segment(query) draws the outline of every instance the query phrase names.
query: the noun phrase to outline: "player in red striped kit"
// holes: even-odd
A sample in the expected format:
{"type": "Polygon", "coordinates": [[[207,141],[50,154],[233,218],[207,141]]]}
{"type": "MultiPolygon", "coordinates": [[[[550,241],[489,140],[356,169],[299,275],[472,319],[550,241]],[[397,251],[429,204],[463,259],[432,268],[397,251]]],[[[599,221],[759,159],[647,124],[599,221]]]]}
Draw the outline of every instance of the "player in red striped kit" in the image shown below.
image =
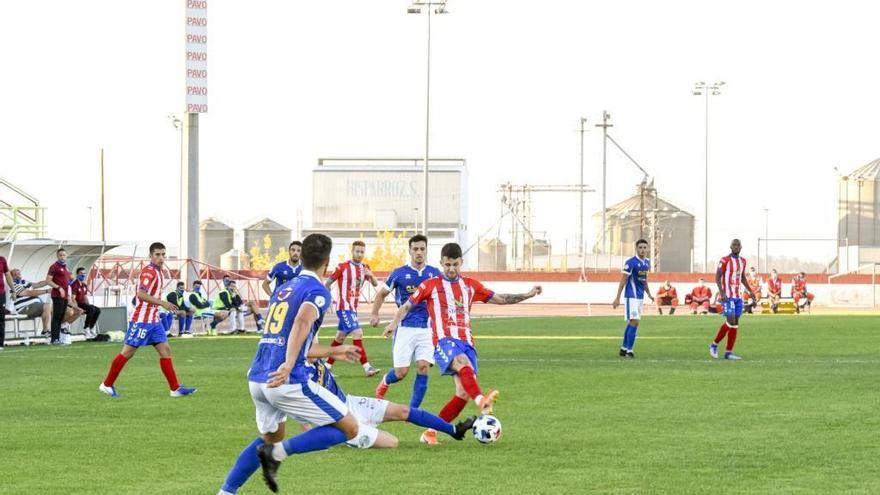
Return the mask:
{"type": "Polygon", "coordinates": [[[742,358],[732,353],[737,337],[739,319],[743,311],[743,301],[742,296],[745,289],[753,300],[757,299],[746,279],[746,260],[739,256],[741,249],[741,241],[735,238],[730,245],[731,253],[720,260],[716,274],[716,283],[718,287],[720,299],[726,321],[719,330],[713,342],[709,347],[711,357],[718,358],[717,346],[727,336],[727,343],[724,359],[733,360],[738,360],[742,358]]]}
{"type": "Polygon", "coordinates": [[[100,391],[112,397],[119,396],[114,384],[118,376],[126,364],[135,354],[140,346],[153,345],[160,357],[160,367],[169,385],[171,397],[181,397],[193,394],[197,389],[179,385],[172,362],[171,351],[164,328],[160,322],[158,315],[160,306],[172,312],[177,311],[178,307],[161,298],[164,281],[162,270],[166,255],[165,245],[155,241],[149,248],[151,263],[141,271],[136,296],[137,302],[129,323],[122,351],[115,357],[105,378],[99,387],[100,391]]]}
{"type": "MultiPolygon", "coordinates": [[[[369,363],[363,343],[363,333],[359,324],[357,311],[363,283],[368,280],[374,287],[378,287],[378,282],[367,264],[362,262],[365,255],[365,245],[363,241],[357,240],[352,243],[351,253],[353,259],[340,263],[324,284],[329,289],[335,281],[337,285],[337,302],[338,330],[331,347],[342,345],[349,334],[353,337],[353,344],[361,350],[360,362],[368,378],[375,375],[381,371],[369,363]]],[[[334,361],[331,357],[326,364],[332,365],[334,361]]]]}
{"type": "MultiPolygon", "coordinates": [[[[476,378],[478,368],[477,355],[474,345],[469,314],[473,303],[477,301],[494,304],[514,304],[535,296],[542,292],[541,286],[535,286],[526,294],[498,294],[486,288],[478,281],[460,274],[463,262],[461,246],[453,242],[443,246],[441,253],[441,276],[424,281],[406,303],[400,306],[394,318],[386,328],[384,336],[392,335],[407,312],[425,300],[431,321],[433,343],[435,347],[435,360],[441,374],[454,376],[455,394],[437,416],[448,422],[456,418],[468,403],[468,398],[472,399],[483,414],[491,414],[494,402],[498,395],[498,390],[491,390],[484,395],[476,378]]],[[[429,431],[422,435],[421,442],[431,444],[436,444],[436,432],[431,439],[429,431]]]]}

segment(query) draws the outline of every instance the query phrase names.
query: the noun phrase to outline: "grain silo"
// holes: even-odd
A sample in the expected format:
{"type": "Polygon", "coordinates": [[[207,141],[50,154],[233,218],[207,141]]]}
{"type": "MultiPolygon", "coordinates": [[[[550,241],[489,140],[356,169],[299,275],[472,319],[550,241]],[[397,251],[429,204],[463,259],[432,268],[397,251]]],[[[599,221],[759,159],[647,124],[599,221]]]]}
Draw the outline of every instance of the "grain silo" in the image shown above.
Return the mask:
{"type": "Polygon", "coordinates": [[[291,241],[292,230],[268,218],[264,218],[244,228],[244,252],[250,254],[255,245],[261,253],[268,251],[265,246],[269,243],[268,253],[272,259],[280,250],[286,253],[288,246],[291,241]]]}
{"type": "Polygon", "coordinates": [[[211,217],[200,222],[199,233],[199,261],[215,266],[219,266],[221,255],[227,252],[233,248],[234,232],[232,228],[216,219],[211,217]]]}
{"type": "MultiPolygon", "coordinates": [[[[652,183],[641,183],[638,188],[636,194],[608,208],[606,212],[607,225],[606,244],[609,254],[626,257],[635,256],[635,242],[641,238],[647,239],[651,247],[652,270],[668,272],[690,272],[694,238],[694,216],[671,203],[659,197],[652,183]]],[[[593,221],[599,231],[596,232],[597,246],[601,246],[601,238],[602,212],[593,215],[593,221]]]]}
{"type": "Polygon", "coordinates": [[[877,159],[839,178],[838,191],[839,218],[838,229],[838,264],[840,272],[852,271],[865,264],[880,263],[880,220],[878,220],[878,212],[880,193],[878,189],[878,177],[880,177],[880,159],[877,159]]]}
{"type": "Polygon", "coordinates": [[[478,271],[507,271],[507,245],[497,238],[485,238],[480,240],[479,244],[478,265],[477,267],[478,271]]]}

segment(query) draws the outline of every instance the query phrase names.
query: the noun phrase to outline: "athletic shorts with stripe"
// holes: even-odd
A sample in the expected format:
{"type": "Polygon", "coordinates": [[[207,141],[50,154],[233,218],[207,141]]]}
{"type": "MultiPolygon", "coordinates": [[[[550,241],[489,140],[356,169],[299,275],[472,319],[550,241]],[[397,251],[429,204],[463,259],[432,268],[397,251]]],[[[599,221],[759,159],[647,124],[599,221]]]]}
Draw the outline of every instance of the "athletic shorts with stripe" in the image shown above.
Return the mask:
{"type": "Polygon", "coordinates": [[[627,321],[635,319],[636,320],[640,320],[643,309],[644,300],[636,298],[624,298],[624,312],[625,320],[627,321]]]}
{"type": "Polygon", "coordinates": [[[321,386],[311,381],[302,383],[285,384],[275,388],[269,388],[266,383],[249,382],[250,393],[255,406],[257,427],[261,434],[271,433],[277,431],[280,424],[286,421],[287,416],[299,423],[320,426],[331,424],[341,420],[348,412],[348,407],[337,396],[321,386]]]}

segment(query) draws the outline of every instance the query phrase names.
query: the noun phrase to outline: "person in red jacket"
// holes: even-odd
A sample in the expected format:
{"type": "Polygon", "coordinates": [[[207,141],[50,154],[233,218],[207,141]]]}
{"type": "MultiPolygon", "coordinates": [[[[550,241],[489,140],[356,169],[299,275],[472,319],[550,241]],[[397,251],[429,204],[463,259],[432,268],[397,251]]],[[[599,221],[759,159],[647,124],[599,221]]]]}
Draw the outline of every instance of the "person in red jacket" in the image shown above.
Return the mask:
{"type": "Polygon", "coordinates": [[[791,293],[794,300],[796,312],[800,313],[801,306],[800,301],[805,300],[803,305],[805,308],[811,305],[811,303],[815,296],[807,290],[806,280],[804,272],[801,272],[793,278],[791,293]]]}
{"type": "Polygon", "coordinates": [[[703,314],[708,314],[712,291],[705,283],[704,279],[700,278],[696,287],[692,291],[690,295],[691,300],[690,305],[693,314],[697,314],[698,310],[703,314]]]}
{"type": "Polygon", "coordinates": [[[670,315],[674,314],[679,303],[676,289],[672,287],[668,280],[664,282],[664,284],[658,291],[656,297],[657,305],[659,314],[663,315],[662,306],[670,306],[669,311],[670,315]]]}
{"type": "Polygon", "coordinates": [[[782,289],[782,281],[778,276],[777,272],[774,268],[771,272],[771,278],[767,281],[768,296],[773,314],[778,313],[778,309],[781,297],[782,289]]]}

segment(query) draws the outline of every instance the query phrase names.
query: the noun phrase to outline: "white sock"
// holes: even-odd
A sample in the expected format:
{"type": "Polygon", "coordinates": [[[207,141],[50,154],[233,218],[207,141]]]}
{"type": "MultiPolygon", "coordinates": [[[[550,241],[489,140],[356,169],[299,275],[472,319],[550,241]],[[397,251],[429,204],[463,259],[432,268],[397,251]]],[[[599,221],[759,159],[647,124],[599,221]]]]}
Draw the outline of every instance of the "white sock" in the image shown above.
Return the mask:
{"type": "Polygon", "coordinates": [[[217,495],[235,495],[231,493],[221,489],[218,493],[217,495]]]}
{"type": "Polygon", "coordinates": [[[483,395],[478,395],[478,396],[474,398],[475,403],[477,406],[479,408],[482,401],[484,397],[483,395]]]}
{"type": "Polygon", "coordinates": [[[280,442],[274,444],[273,447],[272,456],[275,460],[280,462],[286,459],[288,455],[284,449],[283,444],[280,442]]]}
{"type": "Polygon", "coordinates": [[[362,365],[362,366],[365,371],[369,370],[369,369],[371,366],[369,362],[367,362],[362,365]]]}

